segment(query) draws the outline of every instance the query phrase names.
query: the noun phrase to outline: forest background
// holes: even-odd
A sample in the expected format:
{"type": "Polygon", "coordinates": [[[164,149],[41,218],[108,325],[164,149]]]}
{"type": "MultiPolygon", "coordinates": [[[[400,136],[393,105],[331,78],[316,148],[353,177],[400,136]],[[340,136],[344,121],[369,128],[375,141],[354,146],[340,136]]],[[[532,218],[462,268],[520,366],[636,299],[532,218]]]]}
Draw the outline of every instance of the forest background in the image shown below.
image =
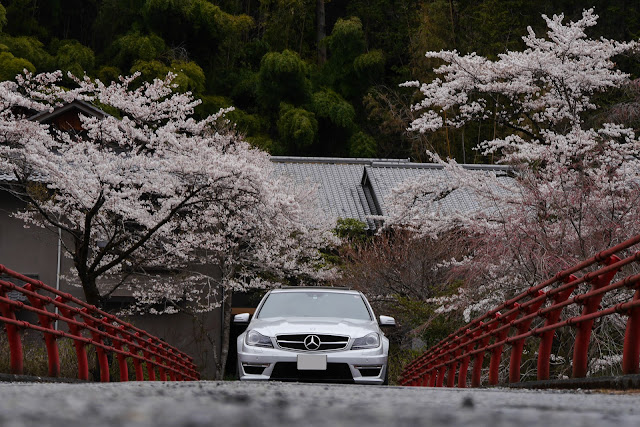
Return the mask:
{"type": "MultiPolygon", "coordinates": [[[[594,6],[601,19],[590,36],[629,41],[638,37],[640,29],[640,7],[627,0],[556,1],[500,0],[221,0],[1,0],[0,5],[0,80],[12,79],[25,68],[35,73],[59,69],[98,78],[105,83],[139,70],[144,80],[165,76],[169,70],[178,74],[179,91],[191,91],[203,101],[197,113],[202,117],[229,106],[237,108],[230,116],[250,143],[275,155],[371,157],[398,157],[427,162],[426,149],[467,164],[491,162],[472,149],[479,141],[495,137],[498,131],[490,124],[441,131],[428,135],[407,132],[408,123],[415,118],[409,106],[416,101],[414,90],[397,86],[408,80],[429,81],[435,62],[424,57],[424,52],[455,49],[462,53],[474,52],[492,58],[507,50],[521,50],[528,25],[538,32],[546,29],[542,16],[564,13],[567,20],[578,20],[583,9],[594,6]]],[[[605,106],[620,102],[620,93],[611,93],[596,101],[605,106]]],[[[619,66],[636,77],[637,60],[619,66]]]]}

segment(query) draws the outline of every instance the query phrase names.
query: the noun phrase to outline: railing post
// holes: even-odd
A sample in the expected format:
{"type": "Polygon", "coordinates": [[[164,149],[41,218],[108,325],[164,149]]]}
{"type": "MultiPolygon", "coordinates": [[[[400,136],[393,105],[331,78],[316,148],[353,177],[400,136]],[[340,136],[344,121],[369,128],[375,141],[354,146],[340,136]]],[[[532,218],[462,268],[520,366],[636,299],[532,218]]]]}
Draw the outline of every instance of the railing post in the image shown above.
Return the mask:
{"type": "MultiPolygon", "coordinates": [[[[48,375],[51,377],[58,377],[60,374],[60,369],[59,352],[57,344],[57,338],[55,334],[46,332],[42,335],[44,335],[45,344],[48,358],[48,375]]],[[[47,329],[54,330],[53,326],[54,320],[49,316],[38,313],[38,319],[41,326],[47,329]]],[[[26,295],[33,307],[34,307],[42,311],[48,311],[46,308],[42,299],[30,295],[26,295]]],[[[32,284],[26,284],[24,288],[32,292],[37,292],[32,284]]],[[[50,303],[51,299],[46,298],[50,303]]]]}
{"type": "MultiPolygon", "coordinates": [[[[474,360],[474,364],[473,368],[472,375],[471,387],[480,387],[481,383],[482,365],[483,367],[484,358],[486,350],[485,349],[489,343],[492,335],[488,335],[480,341],[477,348],[482,350],[478,353],[477,353],[474,360]]],[[[490,334],[498,325],[497,320],[487,325],[482,322],[480,322],[481,331],[486,329],[485,333],[490,334]]],[[[500,315],[499,313],[495,313],[495,319],[498,319],[500,315]]]]}
{"type": "Polygon", "coordinates": [[[437,376],[436,387],[443,387],[445,374],[447,367],[446,363],[447,363],[450,357],[449,354],[445,354],[443,358],[443,363],[444,363],[437,371],[437,376]]]}
{"type": "Polygon", "coordinates": [[[147,349],[147,342],[142,338],[138,332],[136,332],[136,336],[139,344],[142,349],[143,354],[145,361],[149,381],[155,381],[156,379],[154,365],[151,354],[147,349]]]}
{"type": "MultiPolygon", "coordinates": [[[[78,378],[81,380],[89,380],[89,374],[88,361],[84,342],[78,339],[73,339],[78,365],[78,378]]],[[[78,337],[82,337],[81,333],[82,328],[76,324],[68,321],[74,321],[75,319],[73,312],[69,307],[63,306],[59,306],[59,310],[67,324],[71,335],[78,337]]],[[[60,297],[56,297],[55,301],[66,304],[67,301],[60,297]]]]}
{"type": "Polygon", "coordinates": [[[166,365],[165,361],[164,360],[164,346],[161,344],[159,344],[159,348],[156,351],[157,354],[155,358],[157,363],[160,365],[158,367],[160,379],[162,381],[167,381],[167,376],[165,368],[162,366],[166,365]]]}
{"type": "MultiPolygon", "coordinates": [[[[497,385],[499,381],[499,370],[504,344],[500,344],[492,349],[489,373],[489,385],[497,385]]],[[[510,328],[505,328],[497,333],[495,343],[503,342],[508,336],[510,328]]],[[[508,325],[517,316],[518,312],[516,311],[508,316],[501,318],[499,322],[503,325],[508,325]]],[[[519,307],[519,304],[515,303],[514,307],[519,307]]]]}
{"type": "Polygon", "coordinates": [[[431,387],[436,387],[438,374],[438,370],[434,369],[432,369],[431,372],[431,377],[430,375],[428,386],[431,387]]]}
{"type": "MultiPolygon", "coordinates": [[[[23,354],[21,338],[18,326],[16,325],[5,322],[5,328],[10,350],[10,361],[11,373],[18,375],[23,375],[23,354]]],[[[16,320],[15,311],[14,307],[9,304],[0,301],[0,311],[3,317],[12,320],[16,320]]],[[[6,291],[5,287],[0,285],[0,296],[6,299],[6,291]]]]}
{"type": "Polygon", "coordinates": [[[429,370],[429,365],[427,365],[423,374],[419,385],[422,387],[427,387],[429,383],[430,379],[431,373],[429,370]]]}
{"type": "MultiPolygon", "coordinates": [[[[513,343],[512,345],[510,361],[510,372],[509,383],[515,383],[520,382],[521,370],[521,362],[525,341],[525,339],[520,339],[513,343]]],[[[526,316],[530,315],[538,311],[545,301],[545,299],[543,299],[527,307],[526,311],[522,314],[526,316]]],[[[533,318],[522,322],[517,325],[517,335],[523,334],[529,331],[533,318]]],[[[544,292],[539,290],[535,298],[544,296],[544,292]]]]}
{"type": "MultiPolygon", "coordinates": [[[[552,349],[553,339],[555,335],[555,329],[542,333],[538,352],[537,371],[537,380],[548,380],[550,376],[550,357],[552,349]]],[[[561,292],[557,293],[553,295],[553,304],[556,305],[561,303],[567,300],[575,289],[575,285],[561,292]]],[[[546,315],[545,327],[556,324],[561,316],[562,308],[550,311],[546,315]]],[[[564,280],[564,283],[570,283],[576,281],[577,277],[575,275],[571,275],[564,280]]]]}
{"type": "MultiPolygon", "coordinates": [[[[573,356],[573,378],[581,378],[586,376],[588,368],[588,351],[594,319],[580,322],[577,327],[577,332],[573,356]]],[[[604,294],[600,294],[586,299],[584,305],[582,316],[586,316],[599,310],[599,307],[604,294]]],[[[591,292],[608,285],[618,271],[617,269],[596,277],[592,282],[591,292]]],[[[605,265],[611,265],[621,260],[615,255],[613,255],[606,260],[605,265]]]]}
{"type": "MultiPolygon", "coordinates": [[[[129,352],[132,356],[132,361],[134,365],[134,369],[136,378],[136,381],[144,381],[144,375],[142,365],[142,363],[139,358],[134,356],[139,356],[140,350],[144,350],[139,339],[134,340],[132,336],[128,334],[124,334],[126,329],[125,325],[121,325],[119,328],[121,332],[121,336],[124,337],[128,344],[127,345],[129,352]]],[[[138,333],[136,333],[136,337],[140,337],[138,333]]],[[[143,351],[143,357],[147,358],[146,357],[143,351]]]]}
{"type": "MultiPolygon", "coordinates": [[[[101,320],[104,324],[105,331],[116,339],[114,339],[112,345],[115,349],[119,351],[123,351],[123,347],[121,341],[117,339],[117,333],[119,332],[119,329],[116,329],[113,325],[109,324],[109,319],[105,317],[101,320]]],[[[128,373],[128,367],[125,355],[121,354],[120,352],[116,352],[116,356],[118,363],[119,372],[119,376],[120,382],[126,382],[129,380],[128,373]]]]}
{"type": "MultiPolygon", "coordinates": [[[[636,306],[631,308],[629,313],[626,327],[623,351],[623,361],[622,365],[624,374],[637,374],[640,369],[639,365],[640,363],[640,306],[636,306]]],[[[637,289],[634,294],[633,301],[640,301],[640,289],[637,289]]]]}
{"type": "MultiPolygon", "coordinates": [[[[97,356],[100,373],[100,382],[110,382],[109,365],[107,354],[105,350],[102,346],[103,342],[103,338],[102,333],[91,330],[92,339],[97,356]]],[[[90,318],[84,317],[84,321],[86,324],[94,329],[98,329],[98,323],[94,319],[90,318]]],[[[81,311],[88,314],[88,309],[84,308],[81,311]]]]}
{"type": "Polygon", "coordinates": [[[169,372],[169,377],[171,381],[179,381],[178,376],[175,370],[178,368],[175,362],[176,358],[173,352],[172,348],[168,348],[167,351],[167,358],[170,362],[169,364],[172,369],[169,372]]]}
{"type": "MultiPolygon", "coordinates": [[[[458,362],[454,359],[460,355],[460,350],[457,351],[453,353],[453,358],[454,360],[447,366],[448,370],[447,375],[447,387],[452,388],[455,386],[455,380],[458,363],[458,362]]],[[[456,342],[458,339],[457,335],[454,339],[456,342]]]]}
{"type": "MultiPolygon", "coordinates": [[[[466,388],[466,383],[468,368],[471,358],[468,352],[472,351],[475,344],[471,343],[462,348],[465,355],[461,362],[459,371],[458,376],[458,388],[466,388]]],[[[467,339],[464,341],[471,341],[479,335],[479,330],[472,334],[470,329],[467,329],[464,334],[467,334],[467,339]]]]}

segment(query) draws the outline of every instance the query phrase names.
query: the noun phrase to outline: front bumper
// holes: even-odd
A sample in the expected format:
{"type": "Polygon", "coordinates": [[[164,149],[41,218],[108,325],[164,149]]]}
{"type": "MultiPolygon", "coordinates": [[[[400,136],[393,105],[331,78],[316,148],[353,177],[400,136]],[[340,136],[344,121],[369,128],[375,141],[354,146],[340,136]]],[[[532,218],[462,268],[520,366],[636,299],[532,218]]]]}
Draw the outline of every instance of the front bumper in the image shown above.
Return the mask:
{"type": "Polygon", "coordinates": [[[383,384],[386,377],[388,348],[385,343],[376,349],[328,351],[322,352],[303,352],[270,348],[247,346],[242,339],[238,341],[238,372],[240,380],[257,381],[273,380],[296,381],[311,381],[350,382],[362,384],[383,384]],[[298,354],[322,354],[327,356],[327,371],[298,371],[296,367],[298,354]]]}

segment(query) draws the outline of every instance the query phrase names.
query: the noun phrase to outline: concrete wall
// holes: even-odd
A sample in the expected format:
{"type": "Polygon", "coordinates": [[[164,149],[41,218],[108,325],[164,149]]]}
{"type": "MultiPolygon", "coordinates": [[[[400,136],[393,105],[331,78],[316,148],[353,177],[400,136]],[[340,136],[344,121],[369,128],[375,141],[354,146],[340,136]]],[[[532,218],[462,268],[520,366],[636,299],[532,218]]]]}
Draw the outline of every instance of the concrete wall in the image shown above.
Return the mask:
{"type": "Polygon", "coordinates": [[[215,371],[213,352],[213,346],[210,340],[216,340],[215,344],[219,357],[220,347],[219,343],[221,335],[221,310],[218,309],[208,313],[198,314],[197,318],[181,313],[169,315],[139,315],[124,319],[132,323],[151,334],[161,338],[171,345],[193,357],[203,379],[213,379],[215,371]]]}
{"type": "MultiPolygon", "coordinates": [[[[58,237],[55,232],[35,227],[25,228],[23,221],[10,217],[11,213],[16,211],[23,206],[23,203],[5,191],[0,190],[0,263],[13,270],[26,275],[37,275],[38,279],[52,287],[56,286],[57,259],[58,253],[58,237]]],[[[72,261],[61,256],[62,272],[67,272],[72,266],[72,261]]],[[[66,286],[64,292],[70,292],[75,296],[82,296],[82,291],[78,288],[66,286]]]]}

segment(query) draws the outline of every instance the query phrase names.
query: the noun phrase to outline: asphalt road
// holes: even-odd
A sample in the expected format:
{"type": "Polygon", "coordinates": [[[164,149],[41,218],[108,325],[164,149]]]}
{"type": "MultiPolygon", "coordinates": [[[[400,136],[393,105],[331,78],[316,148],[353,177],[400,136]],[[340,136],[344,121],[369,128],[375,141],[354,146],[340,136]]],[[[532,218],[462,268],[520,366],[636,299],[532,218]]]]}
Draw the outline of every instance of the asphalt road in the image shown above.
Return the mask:
{"type": "Polygon", "coordinates": [[[528,427],[573,426],[640,426],[640,393],[612,394],[599,392],[492,389],[466,390],[344,385],[228,382],[203,382],[188,383],[152,383],[66,384],[0,383],[0,427],[32,426],[208,426],[355,426],[511,426],[528,427]]]}

